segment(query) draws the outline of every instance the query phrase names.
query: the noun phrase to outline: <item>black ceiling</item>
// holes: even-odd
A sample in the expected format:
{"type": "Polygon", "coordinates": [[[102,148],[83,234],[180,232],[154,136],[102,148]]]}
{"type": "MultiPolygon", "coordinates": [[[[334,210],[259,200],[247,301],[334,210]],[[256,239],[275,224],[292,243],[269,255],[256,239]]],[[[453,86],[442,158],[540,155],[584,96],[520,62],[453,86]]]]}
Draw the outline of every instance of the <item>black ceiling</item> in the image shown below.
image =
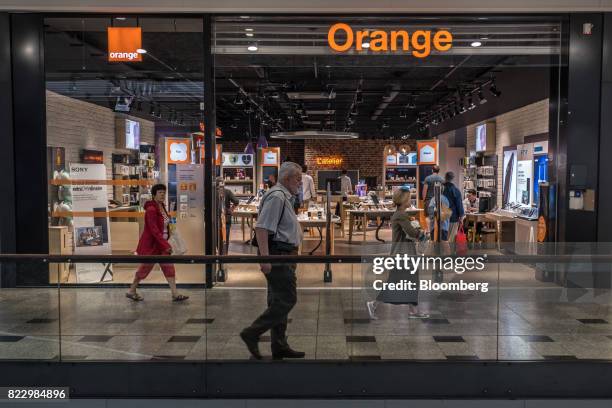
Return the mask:
{"type": "MultiPolygon", "coordinates": [[[[481,86],[486,98],[494,97],[488,90],[492,78],[499,73],[551,66],[551,57],[558,53],[559,40],[558,23],[525,18],[484,20],[461,18],[430,20],[386,18],[352,19],[356,27],[413,28],[449,28],[456,39],[451,53],[432,55],[425,59],[418,59],[406,54],[384,55],[335,55],[326,47],[324,39],[332,18],[303,18],[271,17],[251,18],[225,17],[216,22],[215,61],[217,121],[227,139],[244,139],[250,126],[252,135],[259,134],[260,124],[264,131],[317,129],[351,130],[365,137],[381,137],[405,135],[417,137],[425,131],[418,129],[441,113],[441,121],[449,108],[463,102],[481,86]],[[325,99],[304,99],[305,93],[325,95],[325,99]],[[249,52],[246,47],[256,40],[259,50],[249,52]],[[484,43],[480,48],[469,47],[476,39],[484,43]]],[[[200,105],[203,100],[202,20],[191,18],[116,18],[46,18],[45,55],[48,89],[112,108],[118,96],[135,95],[132,114],[164,123],[173,121],[178,128],[195,129],[201,116],[200,105]],[[110,25],[138,26],[143,27],[143,47],[147,50],[142,63],[107,63],[106,58],[106,27],[110,25]]],[[[503,94],[503,83],[499,82],[497,86],[503,94]]]]}

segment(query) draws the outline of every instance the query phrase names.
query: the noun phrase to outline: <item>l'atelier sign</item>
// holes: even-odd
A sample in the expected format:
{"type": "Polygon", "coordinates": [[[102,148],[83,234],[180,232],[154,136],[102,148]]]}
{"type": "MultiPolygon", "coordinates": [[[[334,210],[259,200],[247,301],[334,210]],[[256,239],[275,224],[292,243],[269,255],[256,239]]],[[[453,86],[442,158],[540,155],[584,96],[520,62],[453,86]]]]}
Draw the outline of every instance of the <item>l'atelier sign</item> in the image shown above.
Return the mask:
{"type": "Polygon", "coordinates": [[[343,162],[343,158],[338,156],[324,156],[320,157],[316,157],[316,164],[322,166],[333,165],[337,166],[342,164],[343,162]]]}

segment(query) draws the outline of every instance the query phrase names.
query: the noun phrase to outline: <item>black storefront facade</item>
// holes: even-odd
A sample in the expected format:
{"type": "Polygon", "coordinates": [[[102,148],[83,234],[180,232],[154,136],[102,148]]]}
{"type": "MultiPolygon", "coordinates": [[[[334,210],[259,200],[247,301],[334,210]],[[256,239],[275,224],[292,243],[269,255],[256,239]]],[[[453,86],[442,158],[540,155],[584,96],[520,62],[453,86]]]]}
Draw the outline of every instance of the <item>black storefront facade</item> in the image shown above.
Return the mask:
{"type": "MultiPolygon", "coordinates": [[[[114,397],[251,398],[282,397],[320,398],[367,397],[458,398],[610,397],[606,381],[612,368],[608,362],[528,362],[514,363],[492,362],[345,362],[263,363],[211,361],[190,363],[164,362],[139,363],[121,362],[62,363],[50,362],[2,362],[2,383],[62,385],[71,384],[76,397],[114,397]],[[168,372],[181,381],[167,381],[168,372]]],[[[551,180],[557,186],[554,242],[599,243],[612,241],[612,216],[606,209],[610,200],[607,176],[612,171],[612,162],[607,159],[612,148],[608,135],[612,130],[612,124],[606,113],[612,103],[611,70],[609,62],[612,44],[612,15],[603,13],[552,15],[561,27],[560,55],[551,57],[549,82],[549,145],[555,159],[549,163],[551,180]],[[575,188],[596,191],[595,211],[578,211],[569,208],[569,192],[575,188]]],[[[4,145],[0,159],[2,170],[2,219],[0,223],[0,247],[3,254],[47,254],[50,246],[45,232],[48,225],[47,194],[48,190],[45,49],[45,19],[61,15],[32,13],[0,13],[0,48],[3,62],[0,67],[0,131],[4,145]]],[[[190,19],[201,21],[203,102],[200,119],[204,124],[204,185],[214,185],[216,111],[214,39],[216,15],[189,15],[190,19]]],[[[1,288],[49,283],[36,267],[5,265],[1,272],[1,288]]],[[[214,191],[206,188],[204,222],[215,226],[216,214],[214,191]]],[[[205,255],[217,255],[215,228],[205,228],[205,255]]],[[[206,268],[206,283],[212,282],[215,269],[211,263],[206,268]]],[[[446,123],[449,128],[462,126],[459,121],[446,123]]],[[[89,14],[83,17],[113,17],[89,14]]]]}

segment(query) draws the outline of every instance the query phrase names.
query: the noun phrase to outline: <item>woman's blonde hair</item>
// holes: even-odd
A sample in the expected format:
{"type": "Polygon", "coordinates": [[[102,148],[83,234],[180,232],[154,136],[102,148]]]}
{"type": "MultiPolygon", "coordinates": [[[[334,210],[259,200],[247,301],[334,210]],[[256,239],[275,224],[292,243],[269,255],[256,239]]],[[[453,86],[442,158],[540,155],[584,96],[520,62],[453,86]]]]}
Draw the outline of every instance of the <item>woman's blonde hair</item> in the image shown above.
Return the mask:
{"type": "Polygon", "coordinates": [[[399,188],[393,194],[392,199],[393,203],[397,206],[401,205],[404,201],[405,200],[405,196],[408,195],[408,196],[412,193],[408,190],[399,188]]]}

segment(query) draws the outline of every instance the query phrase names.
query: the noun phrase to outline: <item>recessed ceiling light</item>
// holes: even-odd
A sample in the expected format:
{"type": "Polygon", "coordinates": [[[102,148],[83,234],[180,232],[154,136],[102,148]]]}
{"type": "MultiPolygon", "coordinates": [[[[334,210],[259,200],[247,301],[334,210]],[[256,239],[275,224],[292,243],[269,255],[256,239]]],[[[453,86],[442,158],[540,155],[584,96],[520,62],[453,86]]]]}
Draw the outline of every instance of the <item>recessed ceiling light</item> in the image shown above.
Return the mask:
{"type": "Polygon", "coordinates": [[[252,37],[255,35],[253,33],[247,32],[245,35],[248,37],[252,37]]]}
{"type": "Polygon", "coordinates": [[[366,49],[370,48],[370,43],[366,41],[367,42],[363,42],[361,45],[362,48],[366,49]]]}
{"type": "Polygon", "coordinates": [[[253,28],[245,28],[245,31],[250,32],[254,31],[253,28]]]}
{"type": "Polygon", "coordinates": [[[487,40],[490,38],[486,36],[483,36],[479,38],[482,40],[487,40]]]}
{"type": "Polygon", "coordinates": [[[249,19],[250,17],[246,15],[243,15],[239,17],[242,19],[249,19]]]}
{"type": "Polygon", "coordinates": [[[258,50],[258,46],[256,44],[252,44],[247,47],[248,51],[254,52],[258,50]]]}
{"type": "Polygon", "coordinates": [[[139,54],[146,54],[147,52],[147,50],[145,49],[140,48],[135,51],[139,54]]]}
{"type": "Polygon", "coordinates": [[[114,19],[121,21],[125,21],[126,19],[126,17],[117,17],[114,19]]]}
{"type": "Polygon", "coordinates": [[[470,44],[473,47],[479,47],[483,44],[479,41],[475,41],[470,44]]]}

